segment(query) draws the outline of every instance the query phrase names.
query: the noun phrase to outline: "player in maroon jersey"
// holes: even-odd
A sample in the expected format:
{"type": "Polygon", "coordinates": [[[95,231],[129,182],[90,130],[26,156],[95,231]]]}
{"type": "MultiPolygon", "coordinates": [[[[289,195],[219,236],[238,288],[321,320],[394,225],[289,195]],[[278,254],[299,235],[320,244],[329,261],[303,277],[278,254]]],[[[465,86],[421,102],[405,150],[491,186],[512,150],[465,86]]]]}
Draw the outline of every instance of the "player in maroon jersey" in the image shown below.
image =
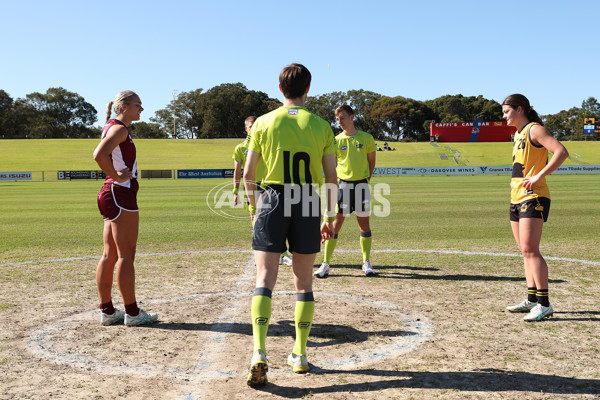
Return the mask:
{"type": "Polygon", "coordinates": [[[107,115],[100,142],[93,154],[95,160],[106,175],[105,183],[98,194],[98,207],[104,219],[104,230],[103,234],[104,250],[96,272],[96,279],[100,302],[102,325],[109,325],[121,321],[127,326],[134,326],[153,322],[157,320],[157,314],[149,314],[138,308],[135,293],[135,280],[134,261],[139,228],[139,216],[137,203],[138,177],[136,150],[128,128],[131,122],[139,120],[143,108],[139,96],[131,91],[124,91],[117,94],[114,100],[107,105],[107,115]],[[125,313],[113,307],[111,294],[115,264],[117,268],[116,276],[118,287],[123,298],[125,309],[125,313]],[[111,108],[115,111],[116,118],[111,119],[111,108]]]}

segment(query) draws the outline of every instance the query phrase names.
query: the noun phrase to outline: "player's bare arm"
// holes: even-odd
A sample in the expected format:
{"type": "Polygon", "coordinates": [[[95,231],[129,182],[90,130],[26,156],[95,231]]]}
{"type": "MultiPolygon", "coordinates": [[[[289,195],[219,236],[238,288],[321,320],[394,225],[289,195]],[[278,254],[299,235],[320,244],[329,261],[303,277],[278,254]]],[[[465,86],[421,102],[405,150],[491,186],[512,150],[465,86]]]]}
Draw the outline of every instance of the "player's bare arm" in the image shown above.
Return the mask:
{"type": "Polygon", "coordinates": [[[239,204],[239,197],[237,191],[239,187],[241,179],[241,173],[242,165],[239,161],[235,160],[234,163],[234,171],[233,175],[234,187],[234,204],[239,204]]]}
{"type": "Polygon", "coordinates": [[[528,189],[531,189],[535,183],[536,183],[545,176],[550,174],[556,170],[570,155],[564,145],[548,133],[544,127],[540,125],[534,125],[530,131],[530,135],[532,143],[539,146],[540,145],[546,148],[550,152],[554,154],[546,166],[537,175],[530,177],[523,178],[523,186],[528,189]]]}
{"type": "Polygon", "coordinates": [[[127,168],[120,171],[116,171],[110,159],[110,155],[112,152],[119,144],[124,142],[129,136],[127,128],[121,125],[113,125],[108,131],[105,138],[99,143],[93,154],[94,159],[103,171],[115,181],[120,183],[128,180],[132,178],[132,172],[127,168]]]}
{"type": "MultiPolygon", "coordinates": [[[[323,156],[322,160],[323,170],[325,175],[327,203],[327,215],[335,215],[335,209],[337,197],[337,190],[338,186],[337,182],[336,163],[335,153],[323,156]]],[[[321,235],[322,243],[332,238],[334,234],[333,220],[329,221],[325,219],[321,227],[321,235]]]]}
{"type": "Polygon", "coordinates": [[[375,168],[376,162],[376,152],[374,151],[367,154],[367,157],[369,165],[369,172],[370,170],[369,177],[369,182],[371,179],[375,168]]]}
{"type": "Polygon", "coordinates": [[[256,170],[262,154],[249,150],[248,153],[246,163],[244,167],[244,175],[243,175],[246,194],[248,196],[249,208],[251,216],[255,215],[256,207],[256,200],[254,195],[256,190],[256,184],[255,180],[256,176],[256,170]]]}

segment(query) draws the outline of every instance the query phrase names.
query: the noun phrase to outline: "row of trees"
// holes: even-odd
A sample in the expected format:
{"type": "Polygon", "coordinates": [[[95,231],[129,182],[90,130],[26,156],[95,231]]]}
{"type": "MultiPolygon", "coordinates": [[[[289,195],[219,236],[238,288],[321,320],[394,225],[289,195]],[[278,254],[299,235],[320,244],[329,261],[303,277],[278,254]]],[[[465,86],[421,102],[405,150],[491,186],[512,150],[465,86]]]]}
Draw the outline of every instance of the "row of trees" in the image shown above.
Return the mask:
{"type": "Polygon", "coordinates": [[[30,93],[23,99],[13,100],[5,91],[0,89],[0,137],[7,138],[54,138],[87,137],[99,136],[99,129],[92,126],[97,120],[97,110],[82,97],[76,93],[68,91],[62,88],[49,88],[46,93],[30,93]]]}
{"type": "MultiPolygon", "coordinates": [[[[432,100],[420,101],[400,96],[391,97],[360,89],[343,92],[334,92],[316,96],[309,96],[306,103],[308,109],[330,122],[334,131],[339,131],[335,119],[334,110],[341,104],[350,104],[355,112],[355,124],[357,128],[371,133],[377,140],[410,141],[429,141],[429,125],[432,121],[441,122],[451,122],[470,121],[480,118],[486,121],[502,121],[502,107],[498,102],[479,96],[445,95],[432,100]]],[[[280,106],[280,101],[268,97],[265,93],[249,90],[242,83],[218,85],[204,93],[201,88],[191,92],[183,92],[178,96],[164,109],[158,111],[151,121],[177,138],[202,138],[243,137],[245,134],[242,129],[244,119],[249,115],[261,115],[280,106]]],[[[542,116],[550,133],[561,140],[583,140],[583,121],[585,117],[593,116],[600,117],[600,104],[595,98],[591,97],[582,102],[582,107],[573,107],[555,114],[542,116]]]]}
{"type": "MultiPolygon", "coordinates": [[[[480,96],[445,95],[432,100],[420,101],[400,96],[392,97],[361,89],[344,92],[334,92],[308,98],[306,104],[308,109],[330,122],[334,131],[340,131],[335,121],[334,111],[340,104],[350,104],[355,111],[355,124],[359,129],[369,132],[378,140],[401,141],[429,141],[429,122],[449,122],[472,121],[478,117],[486,121],[497,121],[502,119],[501,105],[497,102],[480,96]]],[[[244,136],[243,123],[248,115],[260,116],[280,106],[279,100],[271,98],[264,92],[249,90],[241,83],[218,85],[206,91],[202,89],[179,93],[164,109],[158,110],[149,122],[132,123],[131,130],[134,137],[153,138],[227,138],[244,136]]],[[[61,88],[51,88],[45,93],[30,93],[23,99],[13,100],[5,91],[0,89],[0,138],[60,138],[99,137],[102,128],[94,125],[97,121],[97,110],[78,94],[61,88]]],[[[581,106],[542,117],[549,132],[561,140],[583,140],[583,117],[600,117],[600,105],[595,98],[591,97],[582,102],[581,106]]]]}
{"type": "Polygon", "coordinates": [[[449,122],[472,121],[476,118],[482,118],[487,121],[501,120],[502,112],[500,104],[492,100],[487,100],[481,96],[475,97],[465,97],[461,95],[446,95],[430,101],[420,101],[400,96],[391,97],[364,90],[353,90],[346,92],[335,92],[314,97],[309,97],[307,101],[307,108],[331,123],[333,128],[339,131],[335,123],[334,109],[341,104],[350,104],[355,111],[355,124],[357,128],[372,133],[377,140],[396,140],[425,141],[429,140],[429,125],[432,121],[443,122],[449,122]]]}
{"type": "MultiPolygon", "coordinates": [[[[334,111],[339,105],[350,104],[355,111],[355,125],[360,129],[370,133],[378,140],[429,140],[429,123],[433,120],[447,122],[470,121],[477,117],[487,120],[500,120],[502,116],[501,107],[497,102],[482,97],[444,96],[434,100],[423,102],[401,96],[390,97],[364,90],[352,90],[347,92],[335,92],[307,98],[306,107],[316,114],[330,122],[334,131],[339,131],[335,118],[334,111]]],[[[249,115],[259,116],[280,106],[280,101],[268,97],[265,93],[249,90],[241,83],[219,85],[205,92],[200,89],[190,92],[181,93],[164,109],[158,111],[151,121],[178,138],[211,138],[243,136],[243,120],[249,115]]]]}
{"type": "Polygon", "coordinates": [[[224,138],[237,137],[245,134],[243,128],[246,117],[251,115],[260,116],[280,106],[279,100],[270,98],[264,92],[249,90],[241,83],[234,84],[223,84],[212,88],[204,93],[202,88],[187,92],[183,92],[176,96],[165,109],[158,110],[150,120],[159,126],[162,131],[169,132],[174,138],[224,138]]]}

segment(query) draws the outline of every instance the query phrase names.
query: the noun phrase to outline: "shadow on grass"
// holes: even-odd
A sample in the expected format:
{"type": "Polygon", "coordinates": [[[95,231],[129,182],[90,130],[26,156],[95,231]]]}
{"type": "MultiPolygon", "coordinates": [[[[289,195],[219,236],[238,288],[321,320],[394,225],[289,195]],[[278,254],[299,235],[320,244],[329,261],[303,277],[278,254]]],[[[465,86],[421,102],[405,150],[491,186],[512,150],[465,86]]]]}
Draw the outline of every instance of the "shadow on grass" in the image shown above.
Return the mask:
{"type": "MultiPolygon", "coordinates": [[[[376,271],[389,270],[401,270],[424,271],[439,271],[439,268],[431,267],[402,266],[394,265],[380,265],[376,264],[374,267],[376,271]]],[[[330,266],[333,270],[338,269],[352,269],[361,270],[362,264],[330,264],[330,266]]],[[[320,265],[315,265],[315,271],[319,266],[320,265]]]]}
{"type": "MultiPolygon", "coordinates": [[[[386,337],[415,336],[419,333],[399,330],[363,331],[349,326],[334,324],[313,324],[311,330],[307,346],[314,347],[322,347],[352,343],[357,343],[366,342],[371,336],[386,337]],[[324,340],[316,342],[310,338],[318,338],[324,340]]],[[[189,331],[207,331],[238,334],[252,336],[252,325],[248,323],[163,323],[159,322],[151,325],[140,326],[140,328],[189,331]]],[[[294,321],[287,320],[272,322],[269,326],[268,337],[295,337],[294,321]]]]}
{"type": "MultiPolygon", "coordinates": [[[[439,271],[439,268],[431,267],[421,267],[402,265],[403,266],[393,265],[376,265],[377,270],[396,270],[400,269],[400,270],[423,271],[439,271]]],[[[339,267],[345,267],[352,268],[352,266],[348,265],[344,265],[339,267]]]]}
{"type": "Polygon", "coordinates": [[[548,321],[595,321],[600,322],[600,310],[596,310],[594,311],[554,311],[552,318],[548,319],[548,321]],[[571,315],[582,315],[575,317],[569,315],[571,315]]]}
{"type": "MultiPolygon", "coordinates": [[[[350,371],[321,369],[317,366],[312,365],[311,374],[329,374],[336,375],[337,380],[356,375],[361,382],[326,385],[307,388],[288,387],[275,383],[270,383],[256,390],[278,395],[284,398],[301,398],[308,395],[323,394],[346,393],[378,392],[383,395],[385,389],[429,389],[452,390],[464,392],[529,392],[539,394],[592,395],[600,394],[600,380],[572,378],[534,373],[489,369],[464,372],[431,372],[393,371],[370,369],[350,371]],[[366,377],[385,378],[372,381],[366,377]]],[[[282,376],[277,382],[286,381],[282,376]]]]}
{"type": "MultiPolygon", "coordinates": [[[[436,268],[427,268],[408,266],[382,266],[376,265],[374,268],[377,274],[369,279],[378,278],[382,279],[384,278],[414,280],[456,281],[510,281],[521,282],[525,280],[524,276],[515,277],[490,275],[458,274],[451,274],[433,275],[409,272],[390,272],[399,270],[420,271],[440,271],[436,268]]],[[[361,266],[349,265],[332,265],[328,279],[340,277],[357,277],[356,274],[343,273],[344,268],[349,270],[356,269],[360,270],[361,266]]],[[[564,283],[568,281],[559,279],[549,279],[549,283],[564,283]]]]}

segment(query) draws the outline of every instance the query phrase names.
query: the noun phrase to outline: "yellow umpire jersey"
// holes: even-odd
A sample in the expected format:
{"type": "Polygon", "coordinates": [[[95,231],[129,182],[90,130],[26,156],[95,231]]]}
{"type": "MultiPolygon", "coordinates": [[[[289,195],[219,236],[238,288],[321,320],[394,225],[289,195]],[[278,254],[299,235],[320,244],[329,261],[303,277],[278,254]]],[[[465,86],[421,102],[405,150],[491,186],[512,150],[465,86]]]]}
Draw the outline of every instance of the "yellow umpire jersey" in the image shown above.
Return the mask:
{"type": "MultiPolygon", "coordinates": [[[[236,146],[232,158],[241,164],[242,170],[244,167],[246,162],[249,142],[249,138],[248,138],[236,146]]],[[[261,159],[257,167],[256,176],[256,181],[260,182],[262,177],[264,176],[265,168],[264,163],[261,159]]]]}
{"type": "Polygon", "coordinates": [[[335,137],[336,145],[336,152],[337,166],[336,170],[338,178],[347,181],[356,181],[369,178],[370,172],[369,164],[367,155],[372,152],[376,151],[374,139],[371,134],[359,130],[355,135],[349,136],[342,132],[335,137]]]}
{"type": "Polygon", "coordinates": [[[522,183],[523,178],[535,176],[547,165],[548,159],[548,152],[546,148],[540,145],[536,145],[531,142],[530,131],[532,127],[540,124],[531,122],[523,128],[521,132],[516,132],[513,145],[513,157],[511,187],[511,203],[515,204],[519,204],[527,200],[539,197],[544,197],[550,199],[550,194],[545,177],[536,183],[531,190],[525,189],[522,183]]]}
{"type": "Polygon", "coordinates": [[[251,129],[249,149],[260,154],[265,164],[266,170],[262,183],[268,185],[282,185],[287,183],[302,184],[308,183],[317,184],[323,183],[322,162],[322,156],[335,153],[334,136],[330,124],[326,121],[309,111],[304,107],[287,107],[283,106],[258,118],[251,129]]]}

